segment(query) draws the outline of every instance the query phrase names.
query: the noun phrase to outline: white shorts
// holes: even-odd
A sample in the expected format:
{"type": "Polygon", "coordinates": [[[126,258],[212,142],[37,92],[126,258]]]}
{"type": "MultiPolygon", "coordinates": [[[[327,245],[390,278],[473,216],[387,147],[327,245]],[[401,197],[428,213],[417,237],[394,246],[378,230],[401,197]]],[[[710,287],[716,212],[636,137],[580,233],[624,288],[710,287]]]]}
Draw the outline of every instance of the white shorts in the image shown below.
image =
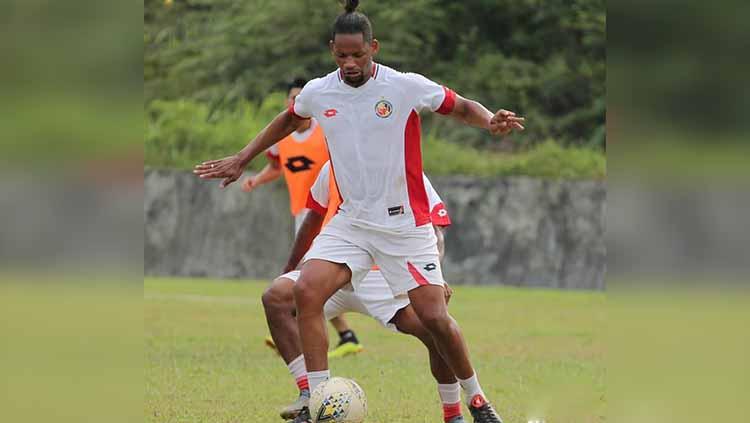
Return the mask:
{"type": "MultiPolygon", "coordinates": [[[[390,322],[397,312],[410,304],[408,296],[404,295],[394,298],[380,270],[369,271],[359,284],[357,291],[342,289],[338,290],[324,305],[325,320],[329,320],[347,312],[353,312],[365,315],[373,318],[386,328],[397,331],[396,326],[390,322]]],[[[285,274],[279,277],[290,279],[296,283],[301,272],[297,270],[285,274]]]]}
{"type": "Polygon", "coordinates": [[[318,259],[345,264],[349,267],[352,273],[351,283],[356,291],[360,282],[370,270],[373,264],[377,264],[393,295],[397,297],[405,294],[410,290],[423,285],[444,285],[437,244],[437,238],[431,225],[416,227],[397,232],[382,230],[361,225],[341,215],[335,215],[316,238],[303,260],[318,259]]]}

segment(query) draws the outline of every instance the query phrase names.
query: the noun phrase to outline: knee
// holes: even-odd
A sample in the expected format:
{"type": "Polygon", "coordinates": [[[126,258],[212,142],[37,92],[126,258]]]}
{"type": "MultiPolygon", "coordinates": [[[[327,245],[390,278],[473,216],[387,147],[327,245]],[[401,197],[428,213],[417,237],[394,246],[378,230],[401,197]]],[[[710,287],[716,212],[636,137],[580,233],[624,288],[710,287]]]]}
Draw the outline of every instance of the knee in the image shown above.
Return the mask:
{"type": "Polygon", "coordinates": [[[281,280],[277,279],[266,289],[261,298],[264,309],[267,311],[293,308],[292,288],[281,280]]]}
{"type": "Polygon", "coordinates": [[[297,305],[298,310],[303,311],[303,310],[322,309],[323,303],[320,298],[320,296],[316,290],[313,283],[308,279],[304,278],[300,278],[294,286],[293,291],[294,299],[297,305]]]}
{"type": "Polygon", "coordinates": [[[449,329],[451,325],[451,319],[446,310],[436,307],[420,312],[419,318],[423,326],[431,333],[439,332],[440,333],[449,329]]]}

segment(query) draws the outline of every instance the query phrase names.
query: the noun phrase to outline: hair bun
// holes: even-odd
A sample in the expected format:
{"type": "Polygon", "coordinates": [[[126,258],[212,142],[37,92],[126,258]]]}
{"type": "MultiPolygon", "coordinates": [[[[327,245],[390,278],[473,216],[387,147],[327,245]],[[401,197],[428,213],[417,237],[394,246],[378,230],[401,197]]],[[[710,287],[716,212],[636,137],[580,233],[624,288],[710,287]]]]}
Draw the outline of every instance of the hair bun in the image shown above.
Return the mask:
{"type": "Polygon", "coordinates": [[[357,8],[359,4],[359,0],[345,0],[345,9],[346,13],[353,13],[357,8]]]}

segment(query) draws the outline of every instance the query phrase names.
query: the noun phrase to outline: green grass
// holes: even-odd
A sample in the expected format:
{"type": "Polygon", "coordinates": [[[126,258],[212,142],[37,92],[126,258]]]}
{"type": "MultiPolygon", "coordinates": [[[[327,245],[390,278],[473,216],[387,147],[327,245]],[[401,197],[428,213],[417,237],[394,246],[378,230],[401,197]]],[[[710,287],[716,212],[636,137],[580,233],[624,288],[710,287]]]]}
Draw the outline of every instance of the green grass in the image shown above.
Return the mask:
{"type": "MultiPolygon", "coordinates": [[[[266,282],[248,282],[180,279],[145,279],[146,396],[145,416],[151,422],[281,422],[276,409],[295,398],[296,387],[282,361],[262,344],[267,331],[260,298],[266,282]]],[[[462,328],[483,388],[508,423],[526,422],[532,418],[542,418],[551,423],[581,423],[605,421],[603,334],[604,295],[600,293],[533,290],[499,287],[474,287],[456,286],[450,309],[462,328]]],[[[348,318],[366,348],[365,353],[331,362],[332,374],[356,379],[368,395],[369,411],[368,422],[442,422],[441,411],[435,385],[430,375],[425,350],[416,339],[384,330],[374,320],[349,313],[348,318]]]]}

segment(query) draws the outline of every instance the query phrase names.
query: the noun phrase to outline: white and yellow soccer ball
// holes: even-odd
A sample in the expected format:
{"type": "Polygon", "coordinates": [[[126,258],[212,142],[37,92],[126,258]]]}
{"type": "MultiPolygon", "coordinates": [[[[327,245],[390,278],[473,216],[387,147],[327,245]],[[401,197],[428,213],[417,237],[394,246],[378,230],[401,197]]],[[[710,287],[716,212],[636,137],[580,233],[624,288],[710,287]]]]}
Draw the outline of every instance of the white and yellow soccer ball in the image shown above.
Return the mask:
{"type": "Polygon", "coordinates": [[[313,423],[363,423],[367,413],[367,404],[365,394],[361,387],[354,380],[338,377],[334,377],[318,385],[311,394],[309,405],[310,413],[313,423]]]}

